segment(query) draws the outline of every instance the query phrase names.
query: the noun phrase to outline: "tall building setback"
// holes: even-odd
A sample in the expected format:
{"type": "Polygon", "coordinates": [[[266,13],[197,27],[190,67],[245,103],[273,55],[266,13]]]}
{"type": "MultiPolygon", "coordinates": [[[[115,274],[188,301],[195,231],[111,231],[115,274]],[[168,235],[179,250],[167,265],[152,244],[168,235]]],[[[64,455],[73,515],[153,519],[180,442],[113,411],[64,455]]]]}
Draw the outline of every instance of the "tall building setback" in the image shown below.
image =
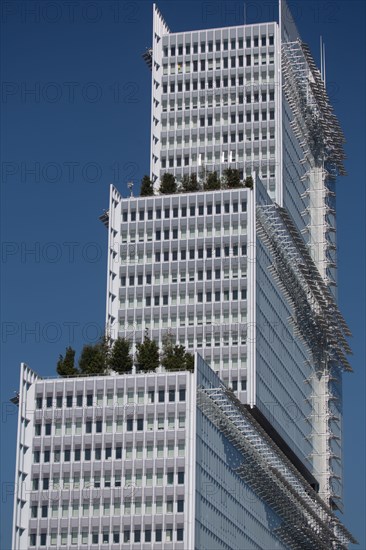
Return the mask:
{"type": "Polygon", "coordinates": [[[108,230],[108,265],[105,327],[113,340],[120,336],[131,340],[133,354],[146,333],[161,346],[166,335],[195,355],[195,371],[142,373],[68,379],[43,380],[23,364],[21,368],[13,538],[13,550],[45,548],[228,550],[262,550],[346,549],[354,540],[333,512],[342,510],[343,489],[342,452],[342,372],[352,370],[347,358],[349,330],[337,306],[335,179],[344,173],[343,136],[326,93],[324,70],[318,71],[309,49],[300,37],[285,1],[279,0],[279,21],[172,33],[155,4],[153,8],[153,45],[143,56],[152,73],[151,158],[150,174],[156,192],[153,196],[125,198],[111,185],[109,210],[102,218],[108,230]],[[221,178],[227,169],[237,169],[241,180],[252,178],[253,185],[207,190],[204,182],[213,171],[221,178]],[[158,192],[164,173],[173,174],[179,185],[186,177],[197,176],[198,191],[166,194],[158,192]]]}

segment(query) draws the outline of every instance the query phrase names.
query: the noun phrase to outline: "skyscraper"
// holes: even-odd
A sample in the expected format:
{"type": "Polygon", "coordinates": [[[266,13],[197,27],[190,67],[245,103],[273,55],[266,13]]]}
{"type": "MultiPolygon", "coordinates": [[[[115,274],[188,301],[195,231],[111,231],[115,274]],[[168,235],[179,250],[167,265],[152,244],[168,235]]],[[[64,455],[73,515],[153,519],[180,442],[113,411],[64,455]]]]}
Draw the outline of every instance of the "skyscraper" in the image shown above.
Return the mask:
{"type": "Polygon", "coordinates": [[[347,360],[349,331],[336,304],[335,177],[343,174],[343,137],[326,95],[324,70],[318,72],[307,46],[302,41],[284,1],[280,0],[278,22],[174,33],[170,31],[157,7],[153,6],[153,46],[143,55],[152,72],[151,174],[156,195],[124,198],[112,185],[109,209],[103,220],[108,229],[108,269],[106,323],[110,335],[130,338],[134,351],[146,332],[161,345],[166,334],[195,354],[195,372],[145,374],[43,381],[23,364],[21,377],[13,548],[43,547],[140,548],[300,548],[345,548],[352,538],[331,511],[342,508],[342,370],[352,370],[347,360]],[[159,193],[163,174],[172,173],[180,184],[186,177],[197,176],[197,191],[186,193],[159,193]],[[206,183],[211,173],[225,179],[232,168],[247,185],[229,183],[215,190],[206,183]],[[50,502],[52,491],[56,491],[56,502],[50,502]]]}
{"type": "Polygon", "coordinates": [[[153,48],[144,55],[152,71],[151,176],[158,190],[161,176],[168,171],[179,180],[194,173],[203,184],[209,172],[223,175],[227,168],[237,169],[241,177],[254,176],[256,190],[228,189],[123,200],[116,190],[111,190],[109,247],[110,255],[106,324],[126,335],[133,327],[136,341],[141,339],[146,328],[160,341],[168,326],[186,348],[197,349],[246,404],[271,425],[318,480],[323,499],[339,508],[342,500],[341,369],[350,370],[346,355],[350,350],[344,336],[350,334],[336,306],[336,277],[335,176],[344,174],[342,144],[344,139],[327,97],[323,74],[317,69],[307,46],[302,42],[286,3],[279,1],[279,22],[175,33],[170,31],[156,5],[153,11],[153,48]]]}

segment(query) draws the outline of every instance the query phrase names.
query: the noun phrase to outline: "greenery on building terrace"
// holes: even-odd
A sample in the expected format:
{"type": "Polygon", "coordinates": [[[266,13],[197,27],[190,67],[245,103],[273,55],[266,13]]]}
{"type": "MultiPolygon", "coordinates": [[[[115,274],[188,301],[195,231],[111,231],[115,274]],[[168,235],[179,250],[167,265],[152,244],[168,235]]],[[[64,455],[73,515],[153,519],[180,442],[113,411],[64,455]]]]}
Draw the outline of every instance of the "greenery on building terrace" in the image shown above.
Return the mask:
{"type": "MultiPolygon", "coordinates": [[[[252,176],[247,176],[245,180],[241,180],[239,171],[236,169],[228,168],[223,173],[221,179],[216,172],[208,173],[204,178],[198,179],[195,173],[183,176],[182,180],[178,182],[174,175],[166,172],[162,175],[158,194],[165,194],[188,193],[203,191],[213,191],[223,189],[236,189],[245,187],[253,190],[253,180],[252,176]]],[[[154,186],[149,176],[145,175],[141,181],[140,196],[151,196],[155,195],[154,186]]]]}
{"type": "Polygon", "coordinates": [[[194,370],[194,356],[187,352],[183,346],[174,343],[172,335],[168,333],[164,338],[161,353],[157,343],[149,337],[146,331],[143,342],[137,344],[135,358],[131,353],[131,343],[129,339],[119,337],[113,342],[106,336],[94,345],[84,345],[79,358],[77,367],[75,361],[75,350],[68,346],[64,356],[60,355],[57,364],[57,372],[61,377],[94,376],[108,375],[114,373],[122,374],[131,373],[134,367],[137,372],[155,372],[160,365],[165,371],[194,370]]]}

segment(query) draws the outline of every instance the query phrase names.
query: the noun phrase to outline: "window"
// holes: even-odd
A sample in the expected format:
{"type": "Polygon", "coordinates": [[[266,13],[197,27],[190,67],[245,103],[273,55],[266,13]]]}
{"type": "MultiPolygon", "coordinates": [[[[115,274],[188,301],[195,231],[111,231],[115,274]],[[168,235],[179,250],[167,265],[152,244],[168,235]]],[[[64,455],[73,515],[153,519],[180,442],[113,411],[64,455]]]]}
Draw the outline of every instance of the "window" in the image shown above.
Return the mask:
{"type": "Polygon", "coordinates": [[[52,396],[47,396],[46,401],[46,406],[47,408],[51,408],[52,406],[52,400],[53,402],[52,396]]]}
{"type": "Polygon", "coordinates": [[[63,399],[62,396],[57,396],[56,399],[56,407],[58,408],[62,408],[62,403],[63,399]]]}
{"type": "Polygon", "coordinates": [[[185,415],[186,414],[183,413],[179,414],[179,428],[185,428],[185,415]]]}
{"type": "Polygon", "coordinates": [[[42,546],[46,546],[46,544],[47,534],[45,533],[41,533],[40,538],[40,545],[42,546]]]}
{"type": "Polygon", "coordinates": [[[177,476],[178,480],[178,484],[184,484],[184,471],[180,471],[177,476]]]}
{"type": "Polygon", "coordinates": [[[184,539],[184,529],[182,528],[178,528],[177,531],[177,541],[183,541],[184,539]]]}
{"type": "Polygon", "coordinates": [[[72,400],[73,401],[72,395],[67,395],[66,400],[66,405],[69,409],[70,408],[73,406],[72,400]]]}
{"type": "Polygon", "coordinates": [[[66,449],[64,452],[64,461],[66,462],[70,462],[71,453],[70,449],[66,449]]]}
{"type": "Polygon", "coordinates": [[[177,512],[184,512],[184,500],[180,499],[177,502],[177,512]]]}
{"type": "Polygon", "coordinates": [[[185,401],[186,399],[186,392],[185,388],[181,388],[180,390],[179,388],[179,401],[185,401]]]}
{"type": "Polygon", "coordinates": [[[159,528],[155,530],[155,541],[157,542],[161,542],[162,540],[162,529],[159,528]]]}
{"type": "MultiPolygon", "coordinates": [[[[100,476],[99,475],[95,475],[94,478],[94,488],[100,488],[101,484],[100,480],[100,476]]],[[[99,512],[99,503],[95,503],[94,506],[94,510],[98,510],[98,514],[99,512]]]]}
{"type": "MultiPolygon", "coordinates": [[[[117,487],[121,487],[121,476],[120,474],[116,474],[115,477],[115,482],[114,486],[117,487]]],[[[120,447],[115,450],[120,449],[121,449],[121,454],[120,459],[122,456],[122,448],[120,447]]]]}
{"type": "Polygon", "coordinates": [[[124,529],[123,536],[123,542],[125,543],[130,542],[130,530],[126,529],[125,531],[124,529]]]}
{"type": "Polygon", "coordinates": [[[87,406],[92,406],[93,404],[93,394],[88,394],[87,397],[87,406]]]}

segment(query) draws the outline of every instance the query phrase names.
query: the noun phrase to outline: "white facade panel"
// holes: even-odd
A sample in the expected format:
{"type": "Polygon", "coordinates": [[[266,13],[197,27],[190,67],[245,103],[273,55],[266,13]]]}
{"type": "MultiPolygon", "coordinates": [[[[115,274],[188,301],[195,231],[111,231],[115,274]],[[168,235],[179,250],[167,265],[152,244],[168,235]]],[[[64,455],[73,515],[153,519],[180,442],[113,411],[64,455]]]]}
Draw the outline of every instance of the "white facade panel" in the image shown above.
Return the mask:
{"type": "Polygon", "coordinates": [[[151,547],[185,549],[193,546],[194,509],[191,505],[194,483],[195,443],[195,376],[187,372],[45,380],[39,379],[23,364],[19,408],[20,430],[17,453],[17,477],[22,475],[22,481],[18,483],[14,511],[13,550],[32,548],[121,548],[136,548],[138,543],[151,547]]]}

